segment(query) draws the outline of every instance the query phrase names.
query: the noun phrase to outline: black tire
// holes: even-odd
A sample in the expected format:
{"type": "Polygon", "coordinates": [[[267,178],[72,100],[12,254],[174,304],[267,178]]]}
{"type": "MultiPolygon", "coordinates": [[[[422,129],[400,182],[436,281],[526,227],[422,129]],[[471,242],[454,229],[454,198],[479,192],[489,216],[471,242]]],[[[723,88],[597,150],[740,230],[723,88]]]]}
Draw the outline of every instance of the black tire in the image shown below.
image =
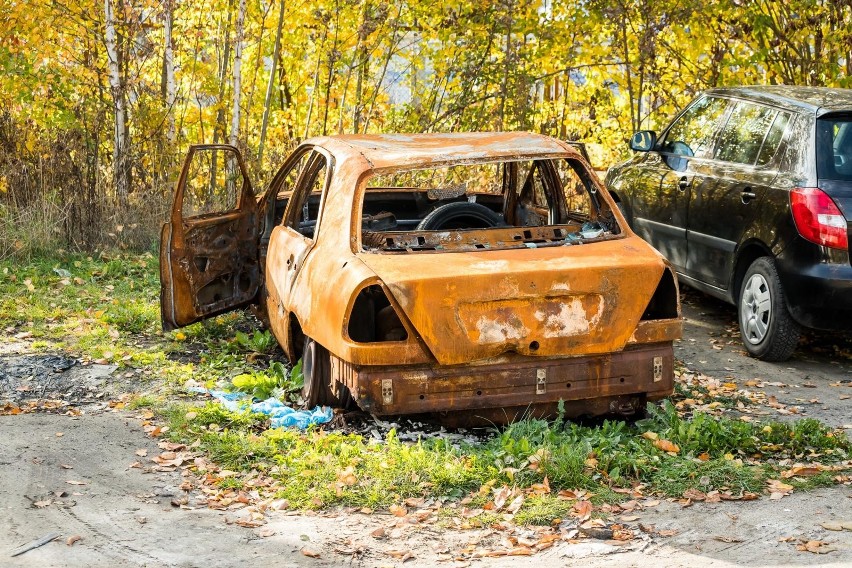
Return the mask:
{"type": "Polygon", "coordinates": [[[329,351],[314,340],[306,336],[302,357],[302,372],[304,380],[302,391],[302,398],[307,409],[312,409],[318,406],[330,406],[336,408],[348,408],[354,404],[351,394],[346,386],[339,383],[337,395],[331,388],[331,360],[329,351]]]}
{"type": "Polygon", "coordinates": [[[753,356],[762,360],[774,362],[783,361],[789,358],[797,346],[800,334],[800,326],[792,317],[787,309],[784,292],[772,257],[765,256],[757,259],[750,265],[741,283],[737,306],[739,326],[743,343],[747,351],[753,356]]]}
{"type": "Polygon", "coordinates": [[[439,206],[422,219],[415,230],[439,230],[492,228],[503,224],[502,217],[484,205],[467,201],[449,203],[439,206]]]}

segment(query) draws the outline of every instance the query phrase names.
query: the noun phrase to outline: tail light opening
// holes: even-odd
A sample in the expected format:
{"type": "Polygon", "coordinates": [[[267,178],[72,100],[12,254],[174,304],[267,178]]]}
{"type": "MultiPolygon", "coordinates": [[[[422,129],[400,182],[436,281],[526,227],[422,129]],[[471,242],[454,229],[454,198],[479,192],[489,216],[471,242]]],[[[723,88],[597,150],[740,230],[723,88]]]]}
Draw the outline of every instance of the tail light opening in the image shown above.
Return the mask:
{"type": "Polygon", "coordinates": [[[797,229],[801,236],[807,240],[827,247],[841,249],[848,249],[847,220],[830,196],[818,188],[794,188],[790,194],[792,215],[797,229]]]}
{"type": "Polygon", "coordinates": [[[396,341],[405,341],[409,338],[406,330],[385,292],[380,285],[375,284],[362,288],[354,302],[348,317],[347,331],[349,338],[358,343],[370,343],[396,341]]]}

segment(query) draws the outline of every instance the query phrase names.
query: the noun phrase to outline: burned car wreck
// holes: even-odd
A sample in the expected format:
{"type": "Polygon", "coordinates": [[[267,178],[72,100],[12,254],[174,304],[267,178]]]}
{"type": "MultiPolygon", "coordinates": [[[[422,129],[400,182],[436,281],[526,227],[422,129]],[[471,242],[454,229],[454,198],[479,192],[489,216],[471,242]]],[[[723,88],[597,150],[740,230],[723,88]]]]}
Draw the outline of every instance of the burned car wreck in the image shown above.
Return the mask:
{"type": "Polygon", "coordinates": [[[682,333],[676,278],[663,257],[631,231],[587,163],[571,145],[549,137],[527,133],[446,134],[333,136],[311,139],[301,144],[282,166],[262,196],[255,197],[237,149],[226,145],[192,147],[179,180],[170,221],[164,225],[161,244],[162,316],[164,329],[173,329],[242,306],[253,305],[293,362],[302,357],[306,404],[356,405],[376,415],[434,413],[475,416],[497,423],[554,413],[561,400],[567,416],[631,413],[671,393],[673,386],[673,340],[682,333]]]}

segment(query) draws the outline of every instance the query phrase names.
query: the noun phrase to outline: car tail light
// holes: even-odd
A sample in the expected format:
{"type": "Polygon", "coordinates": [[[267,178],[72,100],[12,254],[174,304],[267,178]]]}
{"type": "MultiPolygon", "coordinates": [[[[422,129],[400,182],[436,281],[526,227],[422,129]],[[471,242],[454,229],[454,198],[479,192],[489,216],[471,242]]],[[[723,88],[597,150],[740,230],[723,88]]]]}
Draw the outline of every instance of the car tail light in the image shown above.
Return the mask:
{"type": "Polygon", "coordinates": [[[796,227],[802,237],[817,244],[840,249],[848,249],[847,226],[847,221],[830,196],[818,188],[794,188],[790,194],[792,214],[796,227]]]}

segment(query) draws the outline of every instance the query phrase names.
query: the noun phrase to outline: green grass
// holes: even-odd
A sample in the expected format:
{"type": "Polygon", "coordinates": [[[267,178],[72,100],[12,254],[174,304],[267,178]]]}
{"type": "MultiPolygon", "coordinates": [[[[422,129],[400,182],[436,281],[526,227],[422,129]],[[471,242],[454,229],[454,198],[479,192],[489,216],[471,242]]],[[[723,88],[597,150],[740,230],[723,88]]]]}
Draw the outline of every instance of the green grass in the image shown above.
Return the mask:
{"type": "MultiPolygon", "coordinates": [[[[566,515],[572,503],[554,496],[561,489],[586,489],[593,502],[617,502],[621,497],[612,490],[644,484],[645,492],[678,497],[688,489],[727,492],[736,496],[747,492],[760,493],[769,477],[778,475],[777,459],[816,456],[824,463],[847,459],[852,448],[845,436],[840,436],[813,420],[790,425],[778,423],[756,424],[698,414],[690,418],[681,418],[670,404],[652,410],[650,418],[634,425],[612,420],[595,427],[530,419],[513,424],[483,442],[456,447],[441,439],[428,439],[413,443],[400,442],[392,431],[382,443],[356,435],[321,431],[267,430],[265,417],[248,413],[230,413],[211,403],[195,409],[195,416],[187,421],[188,407],[181,405],[169,410],[171,439],[188,443],[199,440],[200,448],[224,469],[247,472],[260,471],[279,481],[274,496],[287,499],[295,508],[319,508],[340,505],[381,509],[410,497],[447,497],[454,499],[479,491],[483,487],[508,485],[524,488],[548,479],[552,494],[528,497],[516,516],[516,523],[547,524],[566,515]],[[646,435],[649,431],[682,447],[678,453],[664,452],[646,435]],[[350,467],[356,483],[340,483],[340,475],[350,467]],[[765,448],[771,444],[771,457],[765,448]]],[[[829,477],[820,475],[801,483],[802,488],[827,483],[829,477]]],[[[490,494],[478,494],[468,507],[481,507],[490,494]]]]}
{"type": "Polygon", "coordinates": [[[150,253],[135,255],[120,253],[87,256],[68,252],[48,257],[33,257],[23,262],[19,259],[0,260],[0,329],[10,336],[20,335],[31,341],[34,349],[43,350],[60,349],[87,359],[145,370],[168,385],[177,386],[189,379],[212,385],[218,382],[229,383],[234,376],[268,367],[268,356],[277,347],[269,332],[244,333],[239,329],[252,327],[243,313],[225,314],[171,333],[163,333],[160,325],[158,259],[150,253]],[[266,356],[255,362],[260,351],[266,356]]]}
{"type": "MultiPolygon", "coordinates": [[[[424,439],[416,443],[401,442],[392,432],[383,440],[315,428],[305,432],[269,428],[269,419],[260,415],[230,412],[213,402],[200,406],[182,402],[180,386],[190,378],[208,386],[240,384],[249,393],[282,395],[298,387],[298,371],[291,382],[275,359],[276,348],[269,332],[254,332],[253,323],[242,313],[228,314],[167,334],[160,331],[157,261],[153,254],[86,256],[60,253],[52,257],[0,261],[0,326],[8,336],[24,335],[38,351],[63,350],[80,357],[111,362],[144,371],[146,393],[130,400],[128,409],[152,408],[169,425],[168,438],[193,444],[220,468],[238,472],[216,481],[223,491],[244,488],[243,475],[264,475],[276,481],[268,491],[300,510],[344,505],[381,509],[413,497],[443,497],[454,501],[472,495],[468,508],[484,508],[491,496],[489,488],[507,486],[525,489],[548,480],[552,494],[529,494],[514,520],[522,524],[545,525],[568,514],[572,502],[557,498],[559,489],[585,490],[592,503],[615,502],[624,498],[614,489],[642,486],[645,493],[679,497],[687,490],[761,493],[768,478],[779,478],[783,463],[838,463],[852,454],[848,438],[811,419],[788,423],[757,423],[699,413],[681,415],[671,403],[650,407],[649,417],[634,424],[609,420],[596,425],[528,419],[496,431],[481,443],[454,445],[443,439],[424,439]],[[658,446],[661,439],[678,447],[672,454],[658,446]]],[[[824,472],[814,476],[787,480],[799,491],[833,483],[834,473],[824,472]]],[[[468,522],[485,527],[504,513],[485,510],[468,522]]]]}

